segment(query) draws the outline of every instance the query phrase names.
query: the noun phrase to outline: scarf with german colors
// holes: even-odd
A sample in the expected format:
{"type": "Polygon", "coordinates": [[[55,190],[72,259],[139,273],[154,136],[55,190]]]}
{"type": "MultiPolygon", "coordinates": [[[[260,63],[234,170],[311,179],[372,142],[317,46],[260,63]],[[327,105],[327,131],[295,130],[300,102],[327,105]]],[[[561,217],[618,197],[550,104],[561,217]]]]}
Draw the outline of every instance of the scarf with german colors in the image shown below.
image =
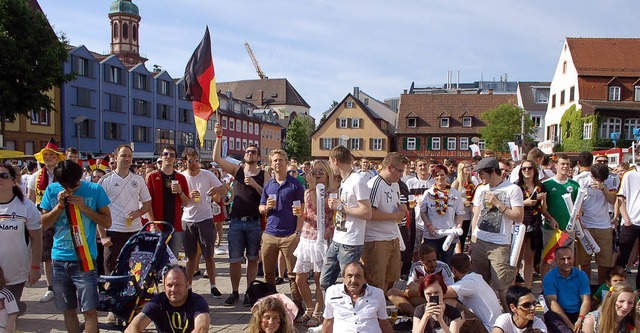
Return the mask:
{"type": "Polygon", "coordinates": [[[84,273],[94,269],[94,266],[85,234],[80,211],[78,207],[72,204],[67,204],[65,207],[65,211],[70,229],[75,252],[78,263],[84,273]]]}

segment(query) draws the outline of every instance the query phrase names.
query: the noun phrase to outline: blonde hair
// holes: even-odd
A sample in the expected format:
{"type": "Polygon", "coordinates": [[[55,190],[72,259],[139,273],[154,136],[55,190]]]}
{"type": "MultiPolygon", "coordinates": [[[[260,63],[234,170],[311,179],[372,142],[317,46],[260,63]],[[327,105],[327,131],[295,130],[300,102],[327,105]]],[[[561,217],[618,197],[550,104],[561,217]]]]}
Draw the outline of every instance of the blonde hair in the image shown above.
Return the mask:
{"type": "Polygon", "coordinates": [[[262,300],[256,305],[256,309],[250,321],[248,328],[248,333],[263,333],[264,331],[261,326],[261,321],[264,313],[270,310],[275,311],[278,315],[280,319],[280,326],[276,332],[287,333],[293,333],[297,332],[292,323],[289,321],[284,304],[278,299],[271,297],[269,297],[262,300]]]}
{"type": "MultiPolygon", "coordinates": [[[[328,194],[328,191],[334,188],[334,174],[332,170],[328,161],[324,160],[315,160],[313,164],[313,168],[315,168],[319,167],[323,169],[328,178],[328,181],[326,185],[325,190],[328,194]]],[[[309,177],[309,181],[313,179],[314,184],[316,186],[314,177],[309,177]]],[[[315,188],[309,188],[313,190],[315,191],[315,188]]]]}
{"type": "Polygon", "coordinates": [[[288,160],[288,156],[286,152],[284,150],[280,149],[275,149],[269,152],[269,161],[271,162],[272,157],[276,154],[278,154],[283,155],[285,160],[288,160]]]}
{"type": "Polygon", "coordinates": [[[625,282],[620,282],[609,288],[609,292],[605,298],[601,307],[601,315],[597,329],[600,332],[619,332],[621,328],[623,332],[630,332],[627,326],[628,323],[635,325],[636,315],[636,310],[637,298],[635,297],[634,288],[625,282]],[[618,328],[616,322],[617,317],[616,304],[618,296],[624,292],[634,294],[634,305],[632,310],[620,323],[621,327],[618,328]]]}
{"type": "Polygon", "coordinates": [[[403,155],[397,152],[389,152],[382,161],[381,168],[385,168],[389,166],[390,165],[395,167],[395,165],[400,164],[401,164],[405,165],[410,163],[408,158],[407,158],[403,155]]]}

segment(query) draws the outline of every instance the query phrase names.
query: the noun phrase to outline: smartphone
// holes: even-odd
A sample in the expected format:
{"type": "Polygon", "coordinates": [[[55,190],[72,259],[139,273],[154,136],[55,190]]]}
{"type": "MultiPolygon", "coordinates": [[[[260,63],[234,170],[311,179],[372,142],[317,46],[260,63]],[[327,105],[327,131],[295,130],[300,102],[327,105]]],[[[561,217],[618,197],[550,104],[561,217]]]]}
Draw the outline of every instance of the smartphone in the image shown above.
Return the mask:
{"type": "Polygon", "coordinates": [[[429,303],[432,303],[439,304],[439,296],[437,295],[432,295],[430,296],[429,297],[429,303]]]}

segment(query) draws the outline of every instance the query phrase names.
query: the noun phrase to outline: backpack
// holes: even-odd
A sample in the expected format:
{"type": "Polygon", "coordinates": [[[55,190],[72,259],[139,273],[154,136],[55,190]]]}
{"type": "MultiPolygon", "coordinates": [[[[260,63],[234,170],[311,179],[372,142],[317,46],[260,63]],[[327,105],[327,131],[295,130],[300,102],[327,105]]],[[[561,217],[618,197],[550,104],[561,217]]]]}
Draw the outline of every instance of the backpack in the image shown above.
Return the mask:
{"type": "Polygon", "coordinates": [[[258,280],[255,280],[250,283],[246,293],[249,297],[250,305],[252,306],[256,303],[258,299],[274,294],[278,293],[274,285],[258,280]]]}

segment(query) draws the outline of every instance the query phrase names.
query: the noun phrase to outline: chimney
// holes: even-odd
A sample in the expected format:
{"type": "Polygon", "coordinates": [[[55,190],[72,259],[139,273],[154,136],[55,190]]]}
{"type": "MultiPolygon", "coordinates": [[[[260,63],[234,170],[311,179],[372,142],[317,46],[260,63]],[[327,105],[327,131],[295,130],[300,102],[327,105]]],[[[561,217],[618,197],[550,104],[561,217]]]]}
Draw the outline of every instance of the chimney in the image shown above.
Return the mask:
{"type": "Polygon", "coordinates": [[[264,100],[264,94],[263,90],[259,90],[258,93],[258,105],[261,109],[262,108],[264,100]]]}
{"type": "Polygon", "coordinates": [[[407,94],[408,90],[407,92],[407,89],[403,89],[403,94],[407,94]]]}
{"type": "Polygon", "coordinates": [[[491,95],[493,95],[494,89],[493,88],[489,88],[488,90],[488,94],[491,95]]]}
{"type": "Polygon", "coordinates": [[[359,91],[360,93],[359,87],[354,87],[354,92],[353,94],[356,99],[359,99],[359,91]]]}

